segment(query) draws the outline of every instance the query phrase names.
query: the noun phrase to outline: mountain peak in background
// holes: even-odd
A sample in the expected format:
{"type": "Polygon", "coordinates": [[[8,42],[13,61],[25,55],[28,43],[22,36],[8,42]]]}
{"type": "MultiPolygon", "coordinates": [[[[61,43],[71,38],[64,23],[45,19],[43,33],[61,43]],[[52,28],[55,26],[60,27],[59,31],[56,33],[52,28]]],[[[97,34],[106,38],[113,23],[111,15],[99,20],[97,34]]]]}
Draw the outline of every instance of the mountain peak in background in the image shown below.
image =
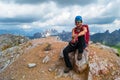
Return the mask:
{"type": "Polygon", "coordinates": [[[97,33],[93,35],[91,35],[91,40],[94,42],[99,42],[106,45],[113,46],[119,46],[120,48],[120,34],[119,36],[120,32],[120,28],[119,30],[116,30],[110,33],[109,32],[108,30],[103,33],[97,33]]]}
{"type": "Polygon", "coordinates": [[[47,30],[42,33],[42,37],[45,37],[58,35],[58,31],[54,29],[49,29],[47,30]]]}

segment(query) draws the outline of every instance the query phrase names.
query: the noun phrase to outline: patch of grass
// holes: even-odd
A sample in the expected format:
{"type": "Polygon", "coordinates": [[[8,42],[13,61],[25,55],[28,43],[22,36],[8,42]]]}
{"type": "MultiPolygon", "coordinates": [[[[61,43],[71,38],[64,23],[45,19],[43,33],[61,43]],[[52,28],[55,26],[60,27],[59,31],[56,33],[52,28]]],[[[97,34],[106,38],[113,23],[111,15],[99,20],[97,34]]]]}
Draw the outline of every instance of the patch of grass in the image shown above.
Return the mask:
{"type": "Polygon", "coordinates": [[[110,46],[113,48],[117,49],[120,57],[120,46],[110,46]]]}

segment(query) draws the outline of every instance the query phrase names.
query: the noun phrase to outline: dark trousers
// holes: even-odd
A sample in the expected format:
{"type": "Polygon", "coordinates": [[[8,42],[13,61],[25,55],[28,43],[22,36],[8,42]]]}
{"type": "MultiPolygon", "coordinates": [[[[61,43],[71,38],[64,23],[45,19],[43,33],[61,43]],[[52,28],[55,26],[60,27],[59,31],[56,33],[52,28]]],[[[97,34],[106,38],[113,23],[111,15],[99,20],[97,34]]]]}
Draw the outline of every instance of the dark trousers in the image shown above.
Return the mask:
{"type": "Polygon", "coordinates": [[[79,38],[78,36],[78,42],[77,42],[74,44],[73,44],[69,42],[69,43],[65,49],[63,51],[64,59],[65,63],[68,68],[73,68],[71,63],[69,59],[69,53],[75,51],[77,50],[75,49],[78,49],[78,53],[81,54],[82,54],[84,49],[86,46],[86,45],[85,41],[84,36],[80,36],[79,38]]]}

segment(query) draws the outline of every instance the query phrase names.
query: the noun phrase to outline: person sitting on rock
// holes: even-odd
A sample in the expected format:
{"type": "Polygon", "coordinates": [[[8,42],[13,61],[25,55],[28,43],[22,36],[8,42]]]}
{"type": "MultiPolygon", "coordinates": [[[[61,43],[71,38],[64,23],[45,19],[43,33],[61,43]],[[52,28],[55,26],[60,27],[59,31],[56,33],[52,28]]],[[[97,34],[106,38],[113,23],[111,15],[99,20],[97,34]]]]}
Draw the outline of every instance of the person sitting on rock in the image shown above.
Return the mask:
{"type": "Polygon", "coordinates": [[[69,55],[67,55],[71,52],[76,51],[77,48],[78,50],[78,54],[77,59],[80,60],[82,59],[82,54],[87,45],[86,42],[85,38],[85,34],[86,34],[88,29],[85,27],[87,26],[82,24],[83,20],[82,22],[82,17],[80,16],[76,16],[75,19],[75,25],[76,25],[72,30],[72,39],[69,43],[64,49],[63,51],[64,59],[66,66],[66,70],[65,68],[64,73],[68,73],[69,71],[73,69],[72,65],[69,59],[69,55]]]}

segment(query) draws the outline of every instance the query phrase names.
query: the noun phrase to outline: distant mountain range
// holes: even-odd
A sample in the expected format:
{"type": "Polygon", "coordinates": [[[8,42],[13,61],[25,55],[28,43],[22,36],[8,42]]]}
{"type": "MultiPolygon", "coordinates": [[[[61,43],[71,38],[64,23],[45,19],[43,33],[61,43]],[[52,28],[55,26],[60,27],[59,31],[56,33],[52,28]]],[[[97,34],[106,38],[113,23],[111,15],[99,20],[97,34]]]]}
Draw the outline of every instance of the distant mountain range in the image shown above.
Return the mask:
{"type": "Polygon", "coordinates": [[[48,29],[43,32],[38,32],[33,34],[33,36],[27,36],[31,39],[32,39],[44,37],[53,36],[57,36],[59,34],[57,30],[53,29],[48,29]]]}
{"type": "MultiPolygon", "coordinates": [[[[73,33],[64,31],[60,32],[56,31],[58,30],[52,29],[48,29],[43,32],[44,31],[39,30],[35,29],[37,30],[32,30],[28,31],[30,30],[26,31],[21,29],[17,30],[0,30],[0,34],[6,34],[11,33],[12,34],[23,35],[29,37],[31,39],[40,38],[50,36],[57,36],[63,41],[70,41],[71,39],[71,34],[73,33]]],[[[102,33],[97,33],[90,36],[91,41],[95,42],[99,42],[106,45],[113,46],[113,45],[120,46],[120,34],[119,36],[120,32],[120,28],[119,30],[116,30],[111,33],[108,31],[108,30],[102,33]]]]}
{"type": "Polygon", "coordinates": [[[31,36],[35,33],[38,32],[42,32],[42,30],[36,29],[27,30],[21,29],[11,29],[5,30],[7,29],[2,29],[1,31],[0,29],[0,34],[9,34],[20,35],[27,36],[31,36]]]}
{"type": "MultiPolygon", "coordinates": [[[[97,33],[90,36],[90,40],[94,42],[99,42],[106,45],[113,46],[120,46],[120,29],[118,30],[116,30],[111,33],[110,34],[109,30],[106,31],[102,33],[97,33]]],[[[43,32],[44,33],[35,33],[32,38],[37,38],[46,37],[47,35],[50,36],[57,36],[63,41],[70,41],[71,39],[71,34],[73,33],[69,32],[63,31],[60,33],[57,32],[57,30],[52,30],[51,28],[51,30],[43,32]],[[53,34],[54,33],[56,34],[53,34]]]]}
{"type": "Polygon", "coordinates": [[[29,36],[30,39],[40,38],[44,37],[53,36],[57,36],[63,41],[69,41],[71,38],[71,34],[73,33],[64,31],[63,30],[60,34],[57,30],[53,29],[49,29],[43,32],[38,32],[33,35],[34,36],[29,36]]]}
{"type": "Polygon", "coordinates": [[[106,32],[102,33],[97,33],[93,35],[91,35],[91,40],[94,42],[99,42],[106,45],[112,46],[116,45],[114,46],[119,46],[120,48],[120,29],[118,30],[116,30],[111,33],[107,30],[106,32]]]}

